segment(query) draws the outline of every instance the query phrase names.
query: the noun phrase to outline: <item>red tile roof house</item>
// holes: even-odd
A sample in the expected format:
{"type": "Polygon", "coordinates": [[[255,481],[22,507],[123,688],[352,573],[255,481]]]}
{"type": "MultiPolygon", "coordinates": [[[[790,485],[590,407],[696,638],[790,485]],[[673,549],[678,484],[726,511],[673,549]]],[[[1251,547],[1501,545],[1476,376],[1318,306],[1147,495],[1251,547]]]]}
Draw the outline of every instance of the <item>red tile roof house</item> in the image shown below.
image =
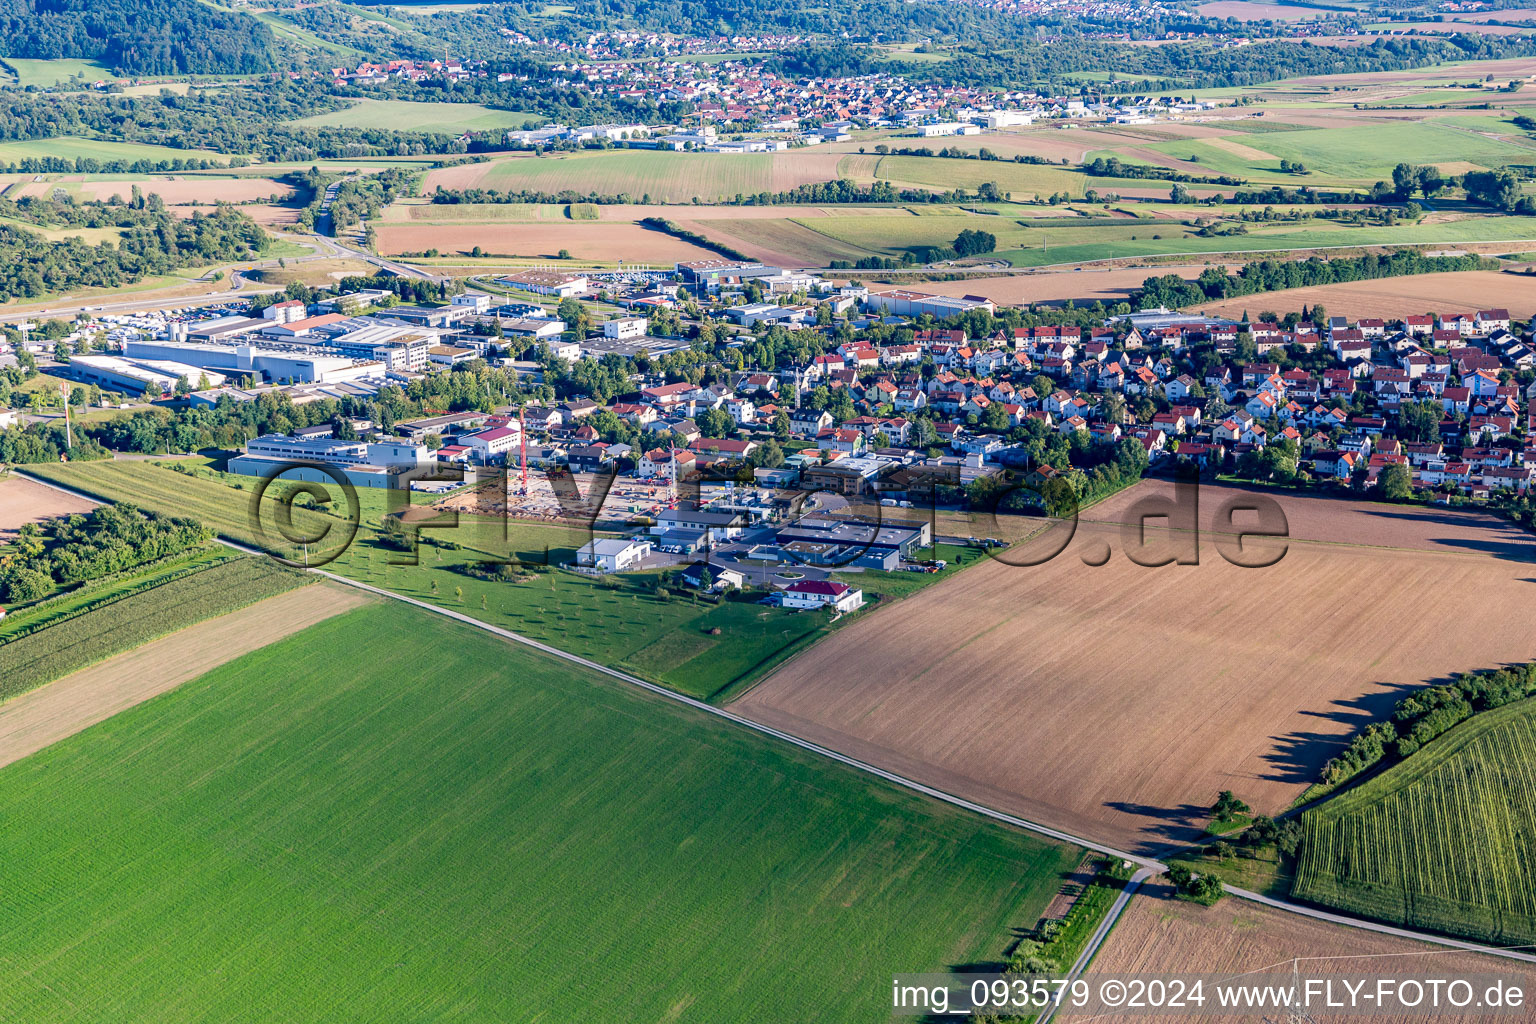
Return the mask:
{"type": "Polygon", "coordinates": [[[809,609],[829,606],[841,613],[853,612],[864,604],[864,598],[861,590],[853,589],[846,584],[829,580],[801,580],[780,591],[780,601],[785,608],[809,609]]]}

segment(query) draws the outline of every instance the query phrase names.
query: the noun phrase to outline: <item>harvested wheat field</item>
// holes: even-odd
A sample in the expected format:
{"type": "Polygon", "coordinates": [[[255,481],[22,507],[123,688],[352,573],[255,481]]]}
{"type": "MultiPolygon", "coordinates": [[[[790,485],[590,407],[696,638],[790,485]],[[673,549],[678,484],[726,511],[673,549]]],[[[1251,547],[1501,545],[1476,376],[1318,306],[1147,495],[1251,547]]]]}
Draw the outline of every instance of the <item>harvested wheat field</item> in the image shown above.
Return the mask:
{"type": "Polygon", "coordinates": [[[444,255],[467,254],[478,245],[488,255],[554,259],[564,249],[576,260],[611,262],[620,259],[634,263],[661,264],[713,257],[717,254],[671,235],[638,225],[601,222],[549,222],[541,223],[476,225],[384,224],[377,229],[379,252],[386,254],[420,253],[434,248],[444,255]]]}
{"type": "MultiPolygon", "coordinates": [[[[1197,840],[1217,791],[1229,788],[1263,813],[1291,805],[1357,727],[1387,711],[1404,691],[1456,672],[1536,658],[1527,607],[1536,594],[1531,538],[1485,515],[1278,493],[1292,538],[1286,543],[1245,541],[1245,557],[1280,555],[1268,568],[1240,568],[1219,553],[1236,538],[1215,531],[1220,504],[1254,492],[1210,485],[1199,493],[1204,536],[1148,527],[1150,545],[1200,541],[1199,564],[1150,568],[1130,562],[1119,524],[1134,500],[1167,492],[1170,485],[1148,480],[1085,513],[1077,535],[1060,555],[1033,568],[988,561],[840,630],[768,677],[733,706],[740,714],[1046,824],[1149,854],[1197,840]]],[[[1044,558],[1059,529],[1003,556],[1044,558]]]]}
{"type": "Polygon", "coordinates": [[[201,622],[71,674],[15,698],[0,707],[0,767],[13,762],[241,656],[333,616],[376,600],[359,589],[328,583],[296,588],[217,618],[201,622]]]}
{"type": "MultiPolygon", "coordinates": [[[[1536,966],[1422,943],[1320,921],[1232,897],[1211,908],[1166,898],[1166,888],[1155,884],[1134,898],[1093,962],[1093,974],[1237,974],[1260,971],[1264,983],[1290,984],[1292,958],[1304,958],[1296,965],[1299,976],[1364,975],[1410,978],[1463,978],[1475,974],[1499,974],[1524,987],[1527,994],[1536,989],[1536,966]]],[[[1411,1016],[1386,1014],[1368,1018],[1382,1024],[1465,1024],[1478,1017],[1465,1012],[1411,1016]]],[[[1141,1024],[1181,1024],[1189,1016],[1106,1016],[1094,1018],[1102,1024],[1133,1020],[1141,1024]]],[[[1256,1015],[1212,1015],[1199,1017],[1203,1021],[1253,1021],[1256,1015]]],[[[1317,1014],[1318,1021],[1334,1019],[1331,1015],[1317,1014]]],[[[1065,1012],[1060,1019],[1075,1019],[1065,1012]]]]}
{"type": "Polygon", "coordinates": [[[1536,276],[1496,271],[1467,271],[1450,273],[1429,274],[1300,288],[1198,305],[1199,311],[1239,318],[1246,311],[1256,316],[1264,309],[1282,314],[1321,304],[1333,315],[1392,318],[1421,313],[1472,313],[1480,309],[1505,308],[1515,317],[1526,318],[1536,313],[1536,276]]]}
{"type": "Polygon", "coordinates": [[[58,516],[91,511],[97,503],[57,490],[23,477],[12,475],[0,479],[0,542],[7,540],[25,523],[38,522],[58,516]]]}

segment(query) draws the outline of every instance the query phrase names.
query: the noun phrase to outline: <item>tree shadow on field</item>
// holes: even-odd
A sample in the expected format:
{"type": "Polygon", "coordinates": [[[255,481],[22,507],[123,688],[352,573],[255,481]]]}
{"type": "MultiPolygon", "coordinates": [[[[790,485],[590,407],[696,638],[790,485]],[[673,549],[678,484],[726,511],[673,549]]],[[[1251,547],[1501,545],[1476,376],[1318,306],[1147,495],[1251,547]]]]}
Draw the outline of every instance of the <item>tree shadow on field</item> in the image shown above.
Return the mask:
{"type": "Polygon", "coordinates": [[[1211,811],[1209,806],[1186,803],[1170,807],[1165,807],[1128,801],[1107,801],[1102,805],[1115,811],[1143,819],[1140,830],[1144,835],[1162,840],[1156,843],[1146,840],[1138,843],[1132,850],[1138,854],[1154,856],[1173,847],[1181,848],[1202,840],[1211,811]]]}
{"type": "Polygon", "coordinates": [[[1287,784],[1306,785],[1317,781],[1323,765],[1343,750],[1355,734],[1371,723],[1389,718],[1397,703],[1411,692],[1451,681],[1442,677],[1413,684],[1376,681],[1369,691],[1358,696],[1334,700],[1323,710],[1300,709],[1297,713],[1304,716],[1342,724],[1348,727],[1343,733],[1296,731],[1271,737],[1273,748],[1261,757],[1273,768],[1257,778],[1287,784]]]}
{"type": "MultiPolygon", "coordinates": [[[[1529,563],[1536,560],[1536,538],[1513,524],[1484,513],[1484,519],[1492,520],[1486,528],[1487,539],[1463,536],[1425,537],[1426,542],[1437,546],[1487,554],[1506,560],[1529,563]]],[[[1380,519],[1389,519],[1412,523],[1426,527],[1437,526],[1464,530],[1475,521],[1466,513],[1456,513],[1427,509],[1417,509],[1405,506],[1399,512],[1376,508],[1360,510],[1362,515],[1380,519]]]]}

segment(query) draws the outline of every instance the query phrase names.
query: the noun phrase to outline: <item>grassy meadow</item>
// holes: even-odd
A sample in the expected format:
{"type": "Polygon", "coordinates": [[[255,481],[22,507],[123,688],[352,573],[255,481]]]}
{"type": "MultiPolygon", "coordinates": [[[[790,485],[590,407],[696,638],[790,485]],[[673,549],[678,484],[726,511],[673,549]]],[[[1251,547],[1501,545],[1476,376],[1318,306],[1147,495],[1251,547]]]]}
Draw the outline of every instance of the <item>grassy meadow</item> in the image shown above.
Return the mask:
{"type": "Polygon", "coordinates": [[[1305,836],[1292,895],[1298,898],[1411,928],[1425,928],[1503,945],[1536,942],[1536,840],[1529,825],[1536,816],[1536,699],[1529,699],[1474,716],[1408,759],[1302,816],[1305,836]]]}
{"type": "Polygon", "coordinates": [[[754,733],[596,677],[457,623],[387,601],[321,623],[0,770],[0,818],[7,822],[7,853],[0,870],[10,910],[0,921],[0,954],[10,978],[0,989],[0,1017],[25,1021],[386,1020],[496,1021],[557,1019],[701,1021],[887,1021],[889,975],[998,960],[1018,927],[1031,928],[1082,851],[1043,842],[916,796],[754,733]]]}
{"type": "MultiPolygon", "coordinates": [[[[576,549],[594,536],[586,528],[462,516],[457,529],[424,529],[416,558],[380,544],[378,530],[388,507],[381,491],[359,491],[362,520],[358,540],[325,569],[369,584],[446,607],[704,699],[721,699],[821,637],[828,627],[825,616],[758,605],[748,598],[714,603],[656,594],[654,574],[630,574],[598,579],[550,567],[570,561],[576,549]],[[512,558],[522,564],[513,581],[495,580],[472,574],[512,558]]],[[[147,462],[95,462],[33,467],[39,475],[108,500],[121,500],[198,519],[228,539],[258,547],[264,544],[249,514],[256,478],[221,475],[205,468],[193,477],[147,462]]],[[[871,596],[903,597],[915,579],[931,582],[935,577],[893,574],[895,582],[887,589],[874,574],[867,585],[871,596]]],[[[311,536],[342,525],[314,510],[294,509],[295,527],[311,536]]],[[[272,487],[262,517],[271,543],[281,541],[272,526],[279,487],[272,487]]],[[[304,553],[293,545],[276,543],[282,556],[300,560],[304,553]]],[[[330,541],[313,544],[310,554],[319,560],[330,541]]]]}
{"type": "Polygon", "coordinates": [[[518,129],[543,121],[538,115],[490,108],[474,103],[425,102],[402,100],[381,100],[364,98],[341,110],[317,114],[292,122],[300,126],[420,131],[446,134],[503,129],[518,129]]]}

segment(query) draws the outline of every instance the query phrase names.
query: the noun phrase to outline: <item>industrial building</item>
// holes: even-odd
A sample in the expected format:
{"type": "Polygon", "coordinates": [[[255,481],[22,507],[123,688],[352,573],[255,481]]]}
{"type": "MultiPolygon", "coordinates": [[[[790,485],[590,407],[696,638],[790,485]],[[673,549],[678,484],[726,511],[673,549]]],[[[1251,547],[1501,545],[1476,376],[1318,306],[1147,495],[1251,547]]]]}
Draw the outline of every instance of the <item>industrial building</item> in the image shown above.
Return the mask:
{"type": "Polygon", "coordinates": [[[229,472],[252,476],[264,476],[281,470],[281,478],[324,483],[333,478],[318,466],[332,467],[356,487],[395,488],[408,486],[408,475],[431,461],[427,447],[401,439],[383,442],[344,441],[326,438],[309,439],[282,435],[264,435],[247,443],[245,452],[228,461],[229,472]],[[316,468],[306,468],[304,464],[313,464],[316,468]]]}
{"type": "Polygon", "coordinates": [[[292,351],[245,344],[227,344],[131,339],[124,344],[124,357],[132,361],[151,360],[179,363],[207,371],[216,371],[228,376],[263,376],[273,381],[337,383],[379,372],[380,366],[356,363],[353,359],[296,350],[292,351]]]}

